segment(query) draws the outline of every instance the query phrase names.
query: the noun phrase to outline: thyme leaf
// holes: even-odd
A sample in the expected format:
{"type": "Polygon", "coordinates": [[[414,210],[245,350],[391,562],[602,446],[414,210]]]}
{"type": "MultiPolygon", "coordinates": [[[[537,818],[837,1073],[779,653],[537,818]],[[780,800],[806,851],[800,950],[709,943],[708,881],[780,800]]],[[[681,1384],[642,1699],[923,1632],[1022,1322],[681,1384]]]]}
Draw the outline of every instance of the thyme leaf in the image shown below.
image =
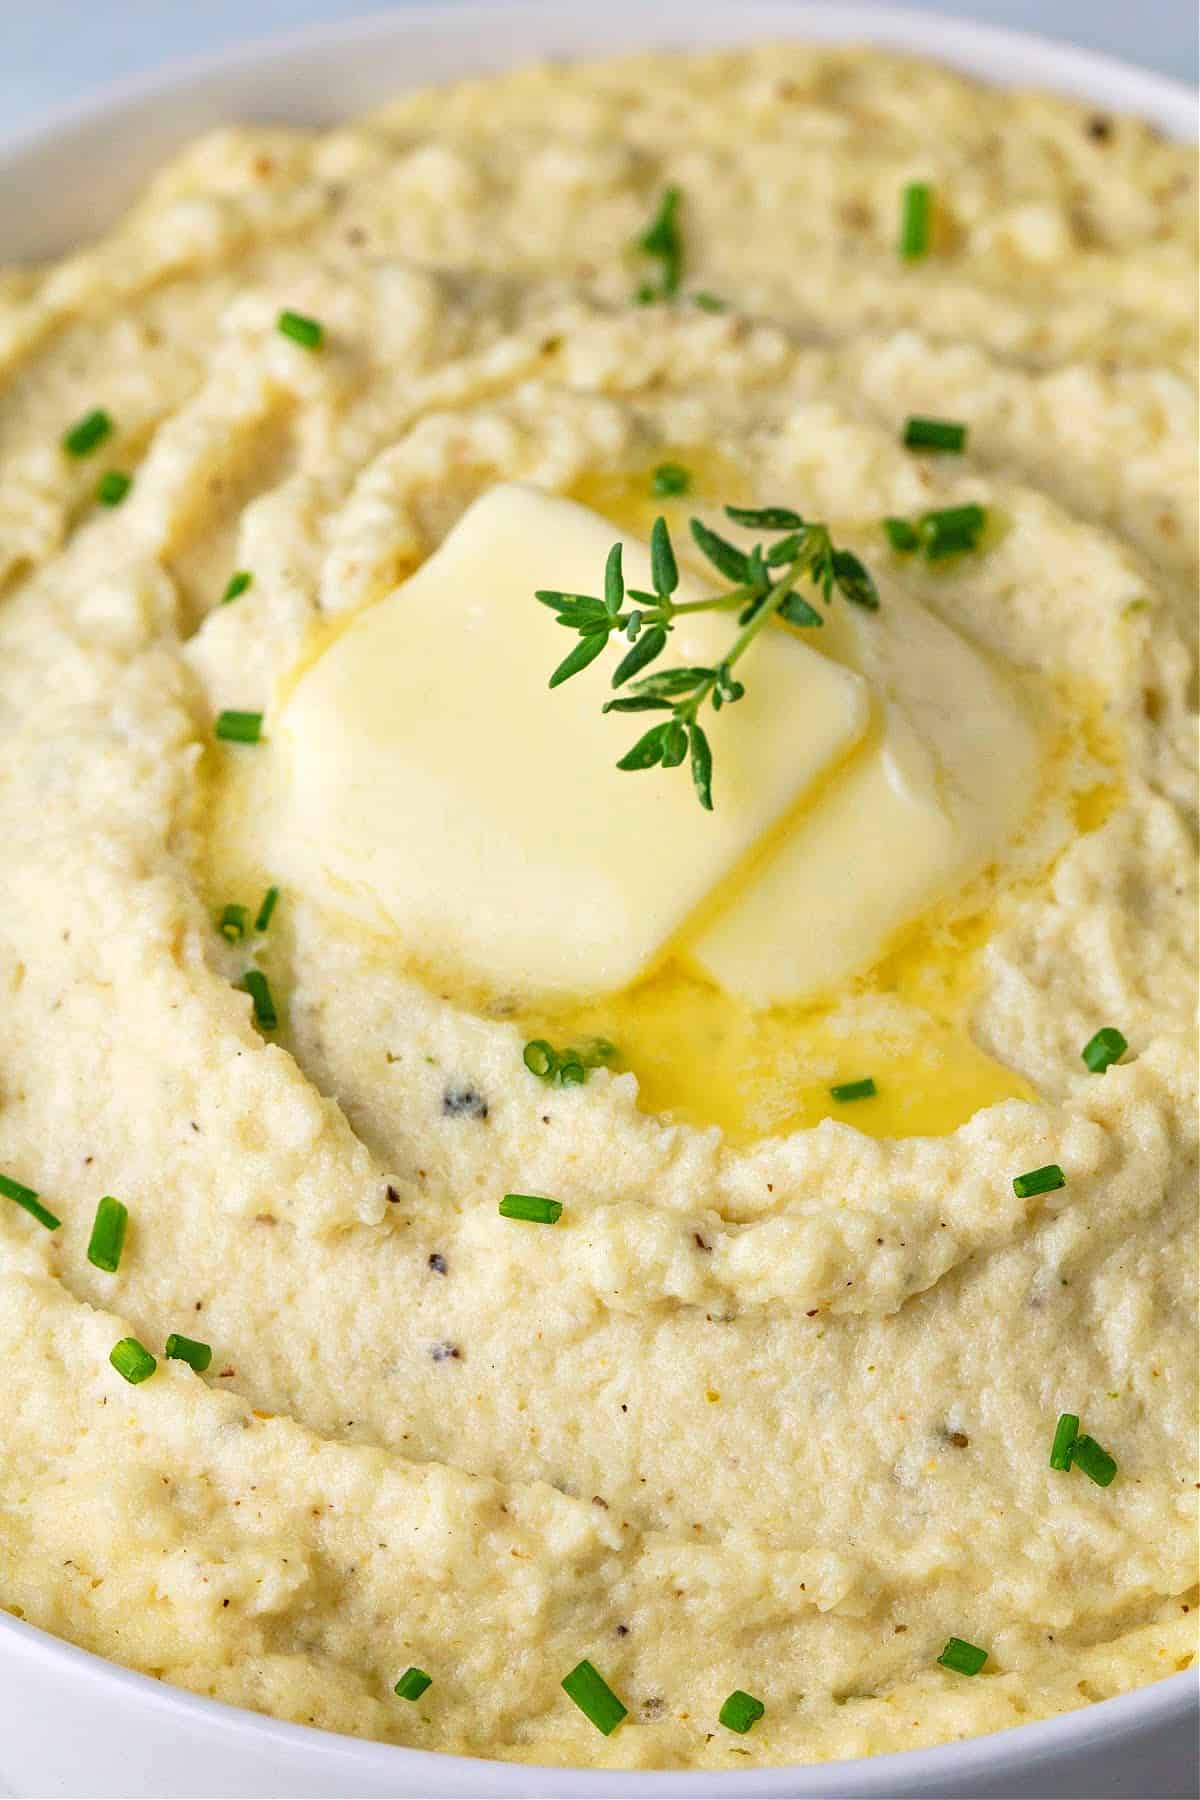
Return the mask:
{"type": "Polygon", "coordinates": [[[552,688],[575,676],[599,656],[615,633],[631,645],[611,673],[612,688],[629,686],[628,693],[604,702],[602,712],[630,713],[662,712],[669,715],[645,731],[615,765],[626,773],[677,767],[687,761],[700,806],[712,811],[713,750],[698,717],[706,703],[716,712],[744,697],[745,686],[731,671],[773,617],[803,629],[822,626],[823,614],[797,588],[806,581],[827,606],[836,594],[850,604],[877,611],[880,603],[875,581],[857,555],[834,544],[827,525],[806,520],[791,508],[772,506],[759,508],[725,507],[725,512],[736,524],[779,536],[769,548],[758,542],[747,553],[694,517],[690,522],[691,537],[702,554],[732,586],[697,601],[676,600],[680,570],[665,518],[656,518],[650,535],[651,591],[625,588],[619,542],[609,551],[604,574],[604,599],[553,589],[536,590],[535,599],[554,610],[557,623],[578,634],[579,641],[549,677],[552,688]],[[665,649],[678,617],[697,611],[735,611],[738,629],[723,660],[717,665],[650,669],[665,649]],[[627,600],[638,604],[622,611],[627,600]]]}

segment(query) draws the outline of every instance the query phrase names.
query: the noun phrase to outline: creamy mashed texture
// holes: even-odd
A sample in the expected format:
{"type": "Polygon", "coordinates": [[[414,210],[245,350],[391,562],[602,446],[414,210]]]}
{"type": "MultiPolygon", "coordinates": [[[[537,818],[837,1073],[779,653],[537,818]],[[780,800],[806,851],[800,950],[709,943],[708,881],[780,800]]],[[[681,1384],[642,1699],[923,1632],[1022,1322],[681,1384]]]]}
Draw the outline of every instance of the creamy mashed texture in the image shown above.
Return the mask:
{"type": "MultiPolygon", "coordinates": [[[[558,1763],[723,1768],[854,1756],[959,1738],[1067,1710],[1184,1668],[1194,1654],[1195,1084],[1193,1044],[1194,156],[1138,123],[868,51],[779,47],[536,69],[414,96],[328,135],[229,128],[177,156],[115,232],[52,269],[12,272],[0,285],[0,994],[0,1602],[14,1615],[165,1680],[297,1721],[427,1748],[558,1763]],[[683,769],[612,773],[643,721],[603,714],[599,668],[548,694],[543,682],[570,643],[531,593],[581,581],[564,546],[625,540],[632,567],[661,512],[684,553],[691,515],[723,530],[725,503],[795,507],[871,569],[879,614],[833,599],[823,631],[771,630],[744,659],[747,699],[721,716],[712,818],[696,807],[683,769]],[[983,509],[977,541],[941,559],[882,527],[965,505],[983,509]],[[1109,1486],[1049,1463],[1062,1412],[1117,1462],[1109,1486]],[[629,1711],[603,1736],[560,1684],[586,1658],[629,1711]],[[637,242],[672,189],[683,265],[674,295],[637,242]],[[898,256],[902,195],[919,183],[933,196],[925,254],[898,256]],[[129,1208],[117,1269],[87,1256],[103,1195],[129,1208]],[[585,1081],[562,1085],[526,1065],[528,1042],[579,1049],[585,1081]],[[966,425],[962,452],[906,447],[912,415],[966,425]],[[559,1200],[552,1226],[500,1215],[506,1193],[559,1200]],[[126,1337],[158,1359],[139,1384],[109,1361],[126,1337]],[[748,1733],[717,1722],[734,1689],[763,1703],[748,1733]],[[973,1676],[937,1661],[951,1636],[988,1653],[973,1676]],[[172,1332],[212,1348],[202,1372],[164,1354],[172,1332]],[[1099,1072],[1081,1054],[1102,1027],[1128,1048],[1099,1072]],[[432,1677],[415,1702],[392,1691],[410,1665],[432,1677]]],[[[683,593],[713,591],[691,553],[683,593]]]]}

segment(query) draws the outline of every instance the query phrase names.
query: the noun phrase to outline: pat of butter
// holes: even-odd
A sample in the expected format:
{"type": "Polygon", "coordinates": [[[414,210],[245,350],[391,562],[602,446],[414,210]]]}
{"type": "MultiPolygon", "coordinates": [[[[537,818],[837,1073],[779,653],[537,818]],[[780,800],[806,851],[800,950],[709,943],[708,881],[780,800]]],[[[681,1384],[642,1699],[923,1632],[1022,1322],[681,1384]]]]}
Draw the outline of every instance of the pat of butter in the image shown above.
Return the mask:
{"type": "MultiPolygon", "coordinates": [[[[745,699],[704,720],[715,756],[714,813],[701,809],[686,769],[621,772],[614,763],[657,715],[601,715],[612,669],[628,644],[616,638],[592,667],[551,692],[548,674],[576,642],[533,597],[538,587],[597,593],[616,529],[589,509],[525,486],[508,483],[476,500],[438,550],[411,579],[356,619],[294,684],[271,728],[285,760],[288,813],[279,853],[288,879],[399,937],[420,961],[481,980],[494,992],[593,995],[623,987],[644,972],[662,947],[776,822],[862,739],[870,721],[870,691],[860,675],[816,653],[793,634],[772,629],[747,652],[745,699]]],[[[662,666],[717,662],[731,643],[731,615],[695,614],[678,621],[662,666]]],[[[626,584],[650,588],[647,547],[623,539],[626,584]]],[[[706,591],[685,576],[676,598],[698,598],[706,591]]]]}
{"type": "Polygon", "coordinates": [[[828,617],[828,647],[863,672],[884,704],[881,728],[834,778],[748,888],[688,947],[697,962],[718,985],[759,1007],[803,1000],[828,991],[878,958],[898,931],[996,857],[1029,808],[1037,777],[1039,747],[1036,732],[1011,681],[978,650],[916,601],[893,593],[876,614],[836,602],[828,617]]]}

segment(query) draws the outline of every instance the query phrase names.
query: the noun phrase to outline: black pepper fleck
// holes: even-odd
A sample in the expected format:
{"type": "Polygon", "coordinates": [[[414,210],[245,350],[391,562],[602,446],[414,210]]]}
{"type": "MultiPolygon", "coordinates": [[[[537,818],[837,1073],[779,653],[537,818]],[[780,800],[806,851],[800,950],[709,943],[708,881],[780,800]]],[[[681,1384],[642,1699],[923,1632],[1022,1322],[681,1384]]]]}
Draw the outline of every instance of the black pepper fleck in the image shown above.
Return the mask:
{"type": "Polygon", "coordinates": [[[431,1346],[430,1352],[432,1359],[436,1362],[461,1358],[461,1349],[456,1345],[446,1341],[442,1341],[431,1346]]]}
{"type": "Polygon", "coordinates": [[[704,1239],[700,1232],[694,1230],[693,1235],[693,1239],[696,1245],[702,1252],[711,1253],[712,1245],[704,1239]]]}
{"type": "Polygon", "coordinates": [[[436,1252],[430,1254],[428,1258],[428,1267],[435,1273],[443,1276],[447,1274],[448,1265],[444,1256],[436,1252]]]}
{"type": "Polygon", "coordinates": [[[388,1202],[394,1204],[398,1204],[400,1200],[400,1195],[396,1188],[392,1184],[388,1184],[386,1188],[386,1197],[388,1202]]]}
{"type": "Polygon", "coordinates": [[[443,1111],[447,1116],[463,1116],[485,1121],[489,1114],[488,1103],[473,1086],[449,1086],[444,1090],[442,1103],[443,1111]]]}
{"type": "Polygon", "coordinates": [[[1094,115],[1088,122],[1087,130],[1090,138],[1097,142],[1107,142],[1112,136],[1112,122],[1103,115],[1094,115]]]}
{"type": "Polygon", "coordinates": [[[617,1637],[624,1637],[629,1635],[629,1626],[622,1624],[618,1624],[615,1629],[617,1637]]]}

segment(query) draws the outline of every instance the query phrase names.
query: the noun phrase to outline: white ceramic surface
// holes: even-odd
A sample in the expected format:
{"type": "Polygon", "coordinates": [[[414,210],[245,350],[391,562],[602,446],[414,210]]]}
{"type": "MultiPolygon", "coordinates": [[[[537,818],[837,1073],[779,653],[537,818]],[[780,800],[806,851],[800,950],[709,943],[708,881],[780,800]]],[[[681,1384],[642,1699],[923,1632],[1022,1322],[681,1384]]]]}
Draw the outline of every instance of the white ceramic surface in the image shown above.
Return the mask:
{"type": "MultiPolygon", "coordinates": [[[[1174,1675],[1140,1692],[987,1738],[853,1763],[711,1775],[554,1770],[406,1751],[285,1724],[188,1694],[94,1658],[0,1612],[0,1780],[22,1796],[446,1796],[611,1797],[615,1800],[888,1800],[909,1795],[934,1800],[1117,1800],[1184,1800],[1198,1792],[1196,1686],[1192,1674],[1174,1675]]],[[[775,36],[867,40],[929,54],[997,82],[1043,85],[1147,116],[1176,136],[1195,135],[1195,98],[1183,87],[1093,53],[941,17],[866,6],[755,0],[736,5],[715,0],[465,0],[433,5],[418,1],[398,11],[251,46],[237,53],[120,87],[0,143],[0,263],[56,253],[103,227],[162,159],[197,131],[235,119],[329,124],[407,87],[552,54],[603,54],[644,45],[696,46],[775,36]]]]}

